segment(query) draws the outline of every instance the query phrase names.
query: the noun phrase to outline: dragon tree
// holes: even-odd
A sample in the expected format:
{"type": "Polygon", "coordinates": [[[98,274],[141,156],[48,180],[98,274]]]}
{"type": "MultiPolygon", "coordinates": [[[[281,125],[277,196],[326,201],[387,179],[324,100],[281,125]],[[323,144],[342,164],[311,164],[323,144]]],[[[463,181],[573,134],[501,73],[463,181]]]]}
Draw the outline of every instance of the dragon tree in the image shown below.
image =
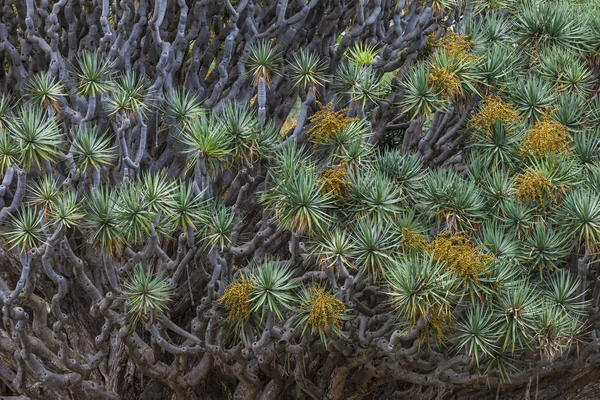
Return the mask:
{"type": "Polygon", "coordinates": [[[600,361],[600,0],[0,0],[0,399],[170,399],[174,400],[227,399],[573,399],[596,398],[600,361]]]}

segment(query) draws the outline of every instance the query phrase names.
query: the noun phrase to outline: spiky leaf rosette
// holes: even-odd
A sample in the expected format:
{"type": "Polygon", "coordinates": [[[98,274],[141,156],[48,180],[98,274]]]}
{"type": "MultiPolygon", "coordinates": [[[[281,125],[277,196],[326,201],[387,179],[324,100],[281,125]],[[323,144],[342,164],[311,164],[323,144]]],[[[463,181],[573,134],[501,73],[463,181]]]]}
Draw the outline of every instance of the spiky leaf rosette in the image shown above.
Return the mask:
{"type": "Polygon", "coordinates": [[[70,190],[60,194],[52,205],[49,213],[50,215],[49,222],[53,225],[62,226],[68,228],[80,225],[85,216],[82,205],[82,201],[78,201],[77,194],[73,191],[70,190]]]}
{"type": "Polygon", "coordinates": [[[586,252],[590,254],[595,252],[600,242],[600,196],[595,192],[580,188],[572,191],[565,198],[559,218],[560,223],[567,227],[569,235],[576,240],[578,245],[583,245],[586,252]]]}
{"type": "Polygon", "coordinates": [[[313,244],[311,251],[316,257],[320,266],[324,268],[334,268],[345,267],[354,268],[354,260],[357,254],[356,244],[352,237],[345,230],[337,229],[325,231],[313,244]]]}
{"type": "Polygon", "coordinates": [[[111,254],[121,246],[123,241],[123,235],[119,226],[119,219],[116,206],[117,198],[115,191],[108,187],[103,187],[99,189],[92,191],[87,199],[86,206],[86,215],[84,227],[89,230],[90,234],[88,239],[95,247],[111,254]]]}
{"type": "Polygon", "coordinates": [[[239,105],[234,102],[229,102],[223,106],[223,108],[217,117],[221,123],[229,141],[233,157],[239,162],[246,160],[255,161],[257,150],[254,145],[253,141],[255,133],[258,129],[258,121],[250,108],[239,105]]]}
{"type": "Polygon", "coordinates": [[[60,194],[59,184],[54,178],[49,175],[44,175],[43,177],[29,188],[28,204],[41,207],[41,208],[46,216],[57,200],[60,194]]]}
{"type": "Polygon", "coordinates": [[[115,85],[107,102],[108,112],[108,116],[114,116],[122,113],[131,120],[137,120],[147,114],[153,107],[153,101],[155,94],[151,88],[146,83],[143,77],[139,76],[132,72],[128,71],[117,79],[115,85]]]}
{"type": "Polygon", "coordinates": [[[411,69],[407,78],[403,81],[401,85],[404,90],[404,96],[399,105],[413,118],[423,117],[427,117],[436,111],[443,110],[446,104],[442,97],[438,87],[431,81],[429,71],[423,63],[419,63],[416,67],[411,69]]]}
{"type": "Polygon", "coordinates": [[[551,306],[564,313],[576,317],[581,317],[585,315],[590,302],[585,300],[585,293],[579,290],[581,282],[576,278],[572,276],[565,270],[559,270],[545,280],[544,295],[551,306]]]}
{"type": "Polygon", "coordinates": [[[354,46],[347,51],[346,56],[350,62],[362,67],[366,67],[371,66],[375,58],[379,52],[376,45],[370,45],[366,43],[356,42],[354,46]]]}
{"type": "Polygon", "coordinates": [[[415,326],[420,318],[427,320],[431,317],[430,310],[435,309],[448,310],[451,306],[457,282],[452,272],[444,271],[444,264],[435,262],[429,254],[423,255],[410,255],[399,258],[388,268],[385,276],[388,286],[388,293],[393,309],[398,313],[398,317],[408,323],[411,327],[415,326]]]}
{"type": "Polygon", "coordinates": [[[384,98],[386,91],[385,82],[373,69],[366,67],[361,67],[351,62],[348,65],[339,67],[336,72],[334,90],[340,94],[347,96],[354,102],[361,103],[363,108],[369,103],[378,104],[384,98]]]}
{"type": "Polygon", "coordinates": [[[378,171],[367,169],[366,171],[358,170],[356,174],[351,176],[350,183],[350,192],[348,197],[349,209],[354,212],[357,218],[368,218],[377,224],[388,223],[395,220],[402,208],[401,205],[403,197],[397,185],[386,175],[378,171]]]}
{"type": "Polygon", "coordinates": [[[85,52],[77,58],[76,64],[73,70],[73,74],[77,81],[77,93],[83,96],[92,96],[101,95],[109,92],[114,87],[114,83],[112,79],[111,62],[101,57],[98,53],[90,52],[85,52]]]}
{"type": "Polygon", "coordinates": [[[59,147],[62,142],[62,135],[54,119],[47,116],[45,112],[39,107],[35,106],[22,106],[16,113],[15,117],[10,120],[8,127],[10,132],[18,143],[20,153],[19,156],[19,162],[27,170],[33,166],[40,167],[46,162],[51,162],[55,161],[59,154],[59,147]]]}
{"type": "Polygon", "coordinates": [[[329,80],[325,74],[326,70],[326,63],[318,54],[311,52],[304,48],[301,48],[292,58],[288,65],[288,73],[293,86],[301,88],[310,88],[315,92],[317,87],[322,85],[329,80]]]}
{"type": "Polygon", "coordinates": [[[501,334],[498,321],[494,319],[491,310],[480,304],[476,304],[471,308],[467,309],[466,313],[462,319],[458,321],[454,339],[456,344],[456,350],[460,352],[464,352],[475,359],[476,364],[479,368],[480,360],[485,357],[493,357],[494,352],[497,348],[497,344],[501,334]]]}
{"type": "Polygon", "coordinates": [[[0,130],[0,174],[4,174],[10,167],[18,162],[19,156],[19,147],[17,142],[3,130],[0,130]]]}
{"type": "Polygon", "coordinates": [[[219,251],[222,251],[232,244],[232,235],[236,224],[235,213],[229,208],[223,205],[220,205],[210,212],[210,217],[206,224],[204,235],[202,235],[211,250],[216,247],[219,251]]]}
{"type": "Polygon", "coordinates": [[[173,118],[175,124],[179,130],[177,133],[189,126],[191,122],[203,116],[205,112],[200,101],[196,95],[180,88],[177,88],[168,93],[165,103],[165,115],[169,118],[173,118]]]}
{"type": "Polygon", "coordinates": [[[141,323],[153,322],[159,317],[158,313],[163,313],[168,309],[168,305],[173,295],[173,289],[168,285],[167,280],[162,274],[154,274],[152,268],[144,268],[141,264],[137,264],[133,272],[123,283],[123,288],[121,295],[125,300],[124,304],[125,314],[131,332],[141,323]]]}
{"type": "Polygon", "coordinates": [[[51,107],[56,110],[59,108],[58,99],[64,95],[64,87],[61,82],[57,81],[56,78],[52,77],[45,73],[35,74],[27,86],[28,93],[32,100],[37,106],[44,107],[51,107]]]}
{"type": "Polygon", "coordinates": [[[139,183],[139,189],[143,192],[145,199],[148,203],[149,208],[156,213],[168,214],[176,207],[174,197],[175,192],[177,188],[177,181],[168,181],[166,170],[162,170],[155,173],[151,172],[146,172],[140,175],[138,185],[139,183]]]}
{"type": "Polygon", "coordinates": [[[21,252],[39,248],[45,241],[44,229],[46,225],[43,217],[43,213],[38,209],[31,207],[25,207],[19,209],[15,214],[11,214],[8,221],[8,226],[3,226],[3,235],[6,239],[10,249],[18,248],[21,252]]]}
{"type": "Polygon", "coordinates": [[[327,213],[328,209],[334,208],[330,194],[323,194],[313,167],[308,167],[298,169],[295,174],[277,179],[274,187],[263,193],[262,200],[266,206],[274,209],[276,219],[280,228],[300,233],[309,232],[323,232],[332,217],[327,213]]]}
{"type": "Polygon", "coordinates": [[[254,284],[253,290],[249,293],[250,308],[250,312],[260,312],[261,317],[267,312],[273,313],[280,320],[284,320],[283,314],[284,310],[292,310],[296,300],[293,291],[298,285],[290,280],[293,274],[289,264],[275,259],[268,259],[255,265],[252,271],[252,280],[254,284]]]}
{"type": "Polygon", "coordinates": [[[115,209],[117,220],[117,225],[121,235],[125,242],[131,246],[141,246],[154,231],[154,225],[153,220],[157,215],[150,210],[148,202],[143,193],[139,191],[136,185],[132,184],[120,188],[115,205],[115,209]]]}
{"type": "Polygon", "coordinates": [[[501,345],[502,351],[508,351],[513,354],[517,349],[530,348],[535,334],[535,325],[536,317],[540,311],[541,299],[537,290],[534,286],[526,282],[522,282],[509,288],[496,297],[496,301],[494,304],[494,312],[497,317],[504,321],[501,325],[501,345]]]}
{"type": "Polygon", "coordinates": [[[453,170],[444,171],[440,169],[430,170],[423,183],[423,188],[419,197],[436,218],[438,225],[445,224],[445,228],[451,231],[469,231],[474,229],[475,225],[479,223],[485,215],[484,210],[485,204],[479,187],[472,181],[460,178],[453,170]]]}
{"type": "Polygon", "coordinates": [[[111,146],[111,137],[106,135],[103,136],[98,132],[97,127],[85,125],[79,128],[73,142],[73,152],[75,164],[83,171],[87,171],[88,169],[99,170],[104,166],[111,165],[115,155],[115,148],[111,146]]]}
{"type": "Polygon", "coordinates": [[[531,74],[525,77],[517,79],[508,87],[508,97],[515,109],[531,126],[542,117],[553,101],[555,96],[550,83],[545,79],[535,74],[531,74]]]}
{"type": "Polygon", "coordinates": [[[569,247],[567,241],[569,237],[552,225],[541,224],[537,224],[526,238],[524,244],[525,260],[534,268],[538,269],[541,276],[549,270],[551,271],[556,269],[558,264],[569,254],[569,247]]]}
{"type": "Polygon", "coordinates": [[[365,270],[374,282],[384,275],[387,268],[394,263],[394,259],[392,255],[398,246],[398,238],[390,224],[375,223],[366,218],[364,218],[358,221],[354,230],[354,240],[356,251],[355,265],[364,272],[365,270]]]}
{"type": "Polygon", "coordinates": [[[422,186],[422,181],[426,174],[423,163],[420,156],[415,153],[411,153],[407,154],[397,149],[393,149],[378,153],[375,157],[376,168],[391,178],[395,184],[399,186],[403,192],[407,192],[409,196],[413,200],[417,198],[417,194],[422,186]]]}
{"type": "Polygon", "coordinates": [[[183,130],[178,138],[185,146],[184,154],[188,156],[188,169],[193,171],[196,167],[196,163],[200,160],[199,168],[204,169],[210,174],[215,174],[218,170],[220,166],[226,163],[232,152],[231,138],[228,134],[223,123],[214,116],[201,115],[201,117],[190,122],[187,128],[183,130]]]}
{"type": "Polygon", "coordinates": [[[248,59],[247,64],[249,71],[253,76],[253,84],[257,86],[260,78],[264,79],[265,83],[269,85],[274,74],[278,74],[280,70],[279,65],[281,61],[281,56],[279,52],[273,48],[271,42],[263,40],[256,43],[251,49],[251,53],[248,59]]]}
{"type": "Polygon", "coordinates": [[[198,225],[207,223],[209,219],[207,208],[207,202],[202,199],[202,194],[194,195],[193,185],[180,182],[176,187],[173,193],[172,200],[169,205],[170,209],[167,213],[166,217],[173,229],[180,229],[185,230],[189,228],[194,230],[198,228],[198,225]]]}

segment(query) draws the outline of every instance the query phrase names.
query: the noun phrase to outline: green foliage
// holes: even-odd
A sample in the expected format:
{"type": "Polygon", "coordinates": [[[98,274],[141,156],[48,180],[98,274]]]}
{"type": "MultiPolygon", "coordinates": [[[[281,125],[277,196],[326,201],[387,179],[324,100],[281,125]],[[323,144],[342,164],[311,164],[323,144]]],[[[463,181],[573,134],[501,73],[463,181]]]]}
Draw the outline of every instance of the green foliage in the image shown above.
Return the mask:
{"type": "Polygon", "coordinates": [[[25,207],[18,210],[16,214],[10,215],[8,228],[3,229],[3,235],[6,239],[10,249],[16,248],[21,252],[40,247],[45,242],[44,229],[46,225],[43,219],[43,213],[38,209],[31,207],[25,207]]]}
{"type": "Polygon", "coordinates": [[[186,129],[192,121],[203,116],[205,112],[199,99],[193,94],[181,88],[177,88],[172,90],[167,96],[165,102],[165,115],[170,118],[173,118],[178,129],[181,130],[186,129]]]}
{"type": "Polygon", "coordinates": [[[366,67],[371,66],[375,58],[379,52],[375,45],[369,45],[365,43],[358,42],[351,48],[350,48],[346,54],[347,57],[350,62],[362,67],[366,67]]]}
{"type": "Polygon", "coordinates": [[[95,96],[105,94],[112,90],[114,86],[112,78],[112,64],[107,60],[102,58],[98,53],[84,52],[78,59],[74,68],[73,74],[77,81],[77,85],[76,92],[83,96],[95,96]]]}
{"type": "Polygon", "coordinates": [[[420,116],[428,116],[435,111],[444,109],[446,102],[442,99],[436,86],[430,82],[429,72],[424,64],[420,63],[416,67],[411,69],[408,79],[404,80],[402,84],[405,91],[404,97],[399,105],[413,118],[420,116]]]}
{"type": "MultiPolygon", "coordinates": [[[[149,337],[135,328],[152,329],[155,348],[175,356],[202,354],[235,374],[247,369],[249,382],[278,371],[286,361],[295,372],[352,358],[360,362],[349,372],[365,370],[360,353],[373,354],[372,372],[405,358],[416,366],[413,372],[454,387],[465,381],[479,385],[483,374],[506,381],[540,369],[561,356],[574,356],[577,344],[590,339],[586,328],[594,321],[595,271],[600,240],[600,99],[596,94],[600,53],[598,1],[484,0],[467,4],[438,0],[417,7],[433,15],[414,43],[390,37],[374,45],[367,36],[382,38],[387,22],[357,37],[352,27],[335,44],[320,27],[305,32],[324,40],[279,46],[278,20],[268,34],[257,31],[249,45],[247,32],[235,37],[247,12],[266,12],[270,9],[226,3],[227,12],[193,36],[176,34],[182,43],[164,65],[149,62],[159,56],[148,40],[134,65],[113,64],[97,52],[81,52],[66,75],[62,64],[50,75],[32,67],[28,78],[12,64],[5,75],[7,87],[21,75],[23,103],[0,96],[0,163],[2,235],[7,260],[25,259],[58,236],[46,255],[57,272],[75,281],[88,274],[103,300],[93,299],[92,310],[111,318],[120,306],[127,319],[110,319],[110,329],[128,328],[129,339],[144,341],[149,337]],[[74,253],[88,265],[69,268],[74,253]],[[413,350],[434,340],[434,352],[413,350]],[[252,85],[260,88],[258,115],[252,85]],[[269,86],[269,101],[263,109],[264,85],[269,86]],[[142,156],[132,167],[126,153],[142,156]],[[109,302],[108,289],[119,292],[119,298],[109,302]],[[381,136],[393,134],[392,142],[382,146],[381,136]],[[303,126],[290,136],[290,127],[302,120],[303,126]],[[174,320],[163,320],[173,303],[174,320]],[[441,359],[457,365],[442,371],[441,359]],[[187,315],[192,303],[197,316],[187,315]],[[71,129],[70,143],[62,137],[71,129]]],[[[406,10],[382,11],[400,29],[413,30],[403,19],[414,7],[406,2],[406,10]]],[[[110,8],[110,23],[118,32],[126,27],[124,15],[110,8]]],[[[291,21],[304,14],[291,14],[278,5],[277,15],[291,21]]],[[[159,369],[174,359],[169,354],[153,361],[159,369]]],[[[304,394],[318,397],[325,386],[318,383],[304,394]]],[[[40,281],[35,296],[42,298],[47,285],[40,281]]],[[[370,15],[351,15],[362,24],[370,15]]]]}
{"type": "Polygon", "coordinates": [[[122,234],[120,230],[116,204],[116,192],[108,187],[101,187],[100,189],[92,191],[86,201],[86,216],[84,226],[89,230],[89,241],[96,247],[111,254],[121,246],[122,234]]]}
{"type": "Polygon", "coordinates": [[[73,145],[74,149],[73,154],[76,165],[83,171],[87,171],[89,169],[100,170],[103,166],[111,164],[114,158],[114,147],[110,146],[112,137],[108,136],[101,137],[96,127],[85,125],[80,127],[73,141],[73,145]]]}
{"type": "Polygon", "coordinates": [[[62,135],[53,117],[46,116],[46,114],[40,107],[34,106],[23,106],[18,109],[13,119],[9,121],[8,126],[9,132],[17,142],[19,147],[19,163],[24,169],[29,169],[33,166],[40,168],[44,162],[56,160],[59,154],[59,147],[62,143],[62,135]]]}
{"type": "Polygon", "coordinates": [[[77,194],[72,191],[67,191],[60,194],[54,203],[53,203],[49,213],[50,214],[49,223],[55,226],[60,226],[70,228],[77,226],[80,226],[82,221],[86,216],[83,210],[82,202],[77,200],[77,194]]]}
{"type": "Polygon", "coordinates": [[[346,231],[339,229],[325,231],[313,244],[312,252],[317,258],[319,263],[322,267],[331,268],[342,266],[353,268],[354,264],[353,261],[357,254],[356,245],[351,236],[346,231]]]}
{"type": "Polygon", "coordinates": [[[494,312],[499,319],[504,318],[506,322],[500,327],[501,337],[501,347],[502,351],[508,350],[510,353],[514,353],[517,348],[532,348],[531,338],[534,336],[536,315],[541,301],[535,288],[529,284],[523,282],[513,287],[508,288],[498,295],[494,304],[494,312]]]}
{"type": "Polygon", "coordinates": [[[32,77],[26,88],[34,104],[41,107],[53,107],[54,109],[58,109],[58,99],[63,96],[64,89],[63,85],[54,78],[45,73],[41,73],[32,77]]]}
{"type": "Polygon", "coordinates": [[[143,192],[139,191],[136,185],[131,184],[121,187],[115,205],[115,214],[117,221],[117,228],[123,240],[131,246],[140,246],[154,230],[153,223],[154,213],[150,210],[148,202],[145,197],[143,192]]]}
{"type": "Polygon", "coordinates": [[[456,345],[458,352],[464,349],[469,356],[473,357],[478,367],[482,356],[493,357],[493,352],[497,347],[497,343],[500,337],[498,321],[494,321],[492,313],[485,307],[477,304],[467,310],[463,319],[458,322],[455,339],[456,345]]]}
{"type": "Polygon", "coordinates": [[[362,103],[363,107],[369,102],[377,104],[383,99],[386,89],[383,82],[374,70],[368,67],[363,67],[351,62],[350,63],[341,65],[336,71],[334,79],[334,90],[339,93],[348,96],[354,101],[362,103]]]}
{"type": "Polygon", "coordinates": [[[140,323],[152,322],[157,319],[157,314],[165,312],[173,295],[173,291],[162,274],[154,274],[152,268],[144,268],[141,264],[137,264],[131,274],[123,284],[123,288],[121,295],[124,300],[124,305],[125,313],[129,327],[129,331],[133,332],[140,323]]]}
{"type": "Polygon", "coordinates": [[[402,200],[402,195],[396,184],[384,174],[376,171],[366,170],[365,172],[357,171],[357,175],[351,175],[350,180],[350,192],[348,196],[349,210],[353,212],[358,219],[362,217],[370,219],[375,224],[389,223],[394,220],[401,209],[400,204],[402,200]]]}
{"type": "Polygon", "coordinates": [[[376,280],[385,275],[384,271],[395,261],[392,255],[398,244],[398,239],[389,224],[375,224],[367,219],[360,219],[356,225],[354,232],[356,254],[355,265],[362,270],[367,272],[372,279],[376,280]]]}
{"type": "Polygon", "coordinates": [[[292,167],[296,170],[291,174],[280,177],[272,188],[262,194],[261,199],[266,206],[275,210],[275,216],[280,228],[300,233],[309,232],[323,232],[331,219],[327,211],[334,207],[331,196],[327,194],[323,194],[313,166],[299,166],[292,167]]]}
{"type": "Polygon", "coordinates": [[[219,251],[223,251],[227,246],[231,245],[231,238],[236,222],[235,215],[230,208],[222,205],[210,212],[210,217],[206,224],[206,231],[204,237],[208,242],[210,250],[216,246],[219,251]]]}
{"type": "Polygon", "coordinates": [[[325,75],[326,69],[326,62],[315,53],[310,52],[302,47],[298,53],[294,55],[289,63],[287,72],[294,87],[306,88],[310,87],[314,90],[329,80],[325,75]]]}
{"type": "Polygon", "coordinates": [[[155,95],[145,82],[143,77],[138,76],[134,73],[128,71],[116,80],[114,88],[112,88],[107,104],[109,116],[114,116],[122,113],[131,120],[142,118],[153,108],[152,100],[155,95]]]}
{"type": "Polygon", "coordinates": [[[184,153],[188,156],[188,169],[192,169],[196,168],[197,158],[204,164],[204,168],[211,174],[215,174],[218,170],[219,166],[226,162],[231,154],[231,138],[228,134],[222,122],[212,115],[210,116],[202,115],[201,117],[190,122],[188,127],[182,131],[178,138],[185,147],[184,153]]]}
{"type": "Polygon", "coordinates": [[[577,16],[578,7],[574,7],[569,1],[558,1],[550,3],[536,0],[523,1],[514,20],[515,24],[514,31],[515,39],[523,45],[530,47],[538,47],[547,45],[560,46],[577,51],[586,51],[587,43],[586,30],[582,19],[577,16]]]}
{"type": "Polygon", "coordinates": [[[18,143],[5,132],[0,130],[0,174],[4,174],[8,168],[17,163],[19,158],[20,153],[18,143]]]}
{"type": "Polygon", "coordinates": [[[545,111],[553,102],[555,95],[549,82],[543,78],[536,75],[531,74],[521,78],[515,79],[508,89],[508,95],[516,110],[532,125],[541,118],[545,111]]]}
{"type": "Polygon", "coordinates": [[[252,279],[254,286],[253,291],[249,294],[250,312],[260,312],[262,317],[267,310],[282,320],[284,319],[283,310],[292,310],[295,298],[292,290],[298,286],[290,280],[293,274],[289,265],[273,259],[268,259],[254,266],[252,273],[252,279]]]}
{"type": "Polygon", "coordinates": [[[188,228],[196,229],[198,225],[208,222],[209,217],[207,212],[206,203],[203,199],[201,194],[195,195],[194,190],[192,185],[179,182],[176,186],[172,196],[172,203],[168,205],[171,207],[167,214],[170,224],[174,229],[179,228],[184,230],[188,228]]]}
{"type": "Polygon", "coordinates": [[[29,188],[28,203],[29,204],[40,207],[46,215],[54,205],[60,194],[58,182],[49,175],[45,175],[29,188]]]}
{"type": "Polygon", "coordinates": [[[463,231],[467,231],[473,229],[476,224],[480,223],[484,215],[485,203],[480,190],[473,182],[461,178],[451,170],[444,171],[440,169],[432,170],[424,180],[423,187],[420,198],[425,205],[427,210],[432,212],[435,217],[438,224],[445,223],[448,230],[463,231]]]}
{"type": "Polygon", "coordinates": [[[565,227],[567,232],[580,244],[584,244],[586,252],[590,253],[595,251],[600,240],[600,197],[597,193],[584,189],[576,189],[568,193],[563,203],[562,212],[560,216],[560,222],[565,227]]]}
{"type": "Polygon", "coordinates": [[[457,284],[456,279],[449,271],[445,271],[442,264],[434,262],[432,257],[428,255],[416,255],[403,257],[393,262],[386,272],[385,277],[389,287],[390,304],[398,314],[398,317],[407,322],[410,326],[414,326],[420,318],[429,319],[431,309],[435,308],[442,309],[448,309],[451,305],[451,299],[453,290],[457,284]]]}
{"type": "Polygon", "coordinates": [[[257,86],[260,78],[264,79],[265,83],[269,86],[273,75],[278,74],[280,70],[281,56],[279,52],[273,48],[271,42],[262,40],[252,46],[250,56],[248,59],[247,64],[249,71],[253,76],[253,84],[257,86]]]}

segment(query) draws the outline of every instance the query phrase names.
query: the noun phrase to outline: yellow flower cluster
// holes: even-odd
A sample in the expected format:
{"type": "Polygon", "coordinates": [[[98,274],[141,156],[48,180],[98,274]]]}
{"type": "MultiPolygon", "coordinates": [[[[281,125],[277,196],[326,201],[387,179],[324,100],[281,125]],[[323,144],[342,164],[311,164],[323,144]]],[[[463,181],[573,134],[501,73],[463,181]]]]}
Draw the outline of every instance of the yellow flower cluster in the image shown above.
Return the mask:
{"type": "Polygon", "coordinates": [[[445,52],[448,59],[448,63],[444,65],[438,65],[434,64],[431,69],[429,79],[431,83],[439,88],[441,95],[449,97],[457,101],[464,93],[463,86],[457,72],[457,68],[463,69],[465,63],[472,63],[480,58],[476,55],[467,52],[474,46],[474,41],[468,39],[467,35],[461,35],[451,32],[441,38],[434,46],[445,52]]]}
{"type": "Polygon", "coordinates": [[[401,236],[400,245],[403,252],[407,252],[412,250],[420,252],[424,250],[428,244],[426,238],[422,235],[418,233],[412,231],[404,227],[401,232],[401,236]]]}
{"type": "Polygon", "coordinates": [[[310,299],[309,322],[313,330],[341,329],[342,325],[342,317],[346,310],[343,302],[327,291],[319,285],[314,285],[310,290],[310,299]]]}
{"type": "Polygon", "coordinates": [[[453,235],[446,233],[442,233],[436,237],[433,241],[426,245],[425,250],[431,254],[436,262],[441,262],[445,264],[445,269],[455,272],[459,276],[465,281],[470,279],[477,283],[480,274],[487,271],[487,263],[492,262],[494,257],[481,253],[481,246],[474,246],[467,237],[460,233],[453,235]]]}
{"type": "Polygon", "coordinates": [[[430,82],[434,85],[439,87],[441,95],[453,98],[463,95],[463,89],[460,81],[456,74],[452,71],[450,66],[441,67],[434,65],[430,72],[430,82]]]}
{"type": "Polygon", "coordinates": [[[441,342],[449,331],[453,328],[455,320],[451,310],[447,308],[436,307],[432,311],[430,317],[428,321],[428,329],[424,330],[423,335],[421,338],[421,341],[425,341],[430,337],[429,333],[432,332],[435,338],[437,343],[441,342]]]}
{"type": "Polygon", "coordinates": [[[544,199],[544,192],[552,199],[553,190],[555,189],[555,185],[540,172],[538,172],[528,169],[528,170],[514,177],[512,182],[515,184],[516,196],[518,200],[523,201],[536,202],[543,205],[544,199]]]}
{"type": "Polygon", "coordinates": [[[434,46],[444,48],[446,52],[450,55],[459,59],[466,59],[473,60],[477,58],[477,55],[466,53],[474,46],[475,42],[469,39],[467,35],[459,35],[453,32],[451,32],[441,37],[437,44],[434,46]]]}
{"type": "Polygon", "coordinates": [[[510,134],[509,127],[520,119],[512,105],[504,102],[498,95],[491,95],[482,101],[481,108],[470,120],[467,125],[468,128],[486,132],[486,136],[489,137],[491,133],[491,129],[498,119],[503,125],[508,133],[510,134]]]}
{"type": "Polygon", "coordinates": [[[324,106],[320,102],[316,101],[320,108],[316,113],[309,117],[309,121],[314,124],[307,132],[307,137],[313,141],[318,145],[325,142],[340,130],[348,126],[349,123],[358,119],[356,118],[352,118],[345,115],[348,109],[344,109],[337,111],[333,111],[333,101],[324,106]]]}
{"type": "Polygon", "coordinates": [[[528,154],[533,155],[559,154],[560,153],[567,154],[571,152],[569,144],[570,138],[567,127],[552,119],[552,113],[546,115],[543,119],[535,123],[534,127],[527,131],[520,144],[521,148],[521,156],[528,154]]]}
{"type": "Polygon", "coordinates": [[[323,195],[330,194],[337,199],[343,199],[348,194],[350,187],[350,183],[348,179],[348,172],[345,168],[337,166],[333,166],[326,169],[321,173],[320,182],[322,185],[321,192],[323,195]]]}
{"type": "Polygon", "coordinates": [[[229,321],[239,318],[246,318],[250,314],[249,303],[249,295],[254,290],[255,284],[250,278],[243,278],[236,282],[233,282],[227,286],[222,297],[217,301],[221,304],[228,310],[228,321],[229,321]]]}

